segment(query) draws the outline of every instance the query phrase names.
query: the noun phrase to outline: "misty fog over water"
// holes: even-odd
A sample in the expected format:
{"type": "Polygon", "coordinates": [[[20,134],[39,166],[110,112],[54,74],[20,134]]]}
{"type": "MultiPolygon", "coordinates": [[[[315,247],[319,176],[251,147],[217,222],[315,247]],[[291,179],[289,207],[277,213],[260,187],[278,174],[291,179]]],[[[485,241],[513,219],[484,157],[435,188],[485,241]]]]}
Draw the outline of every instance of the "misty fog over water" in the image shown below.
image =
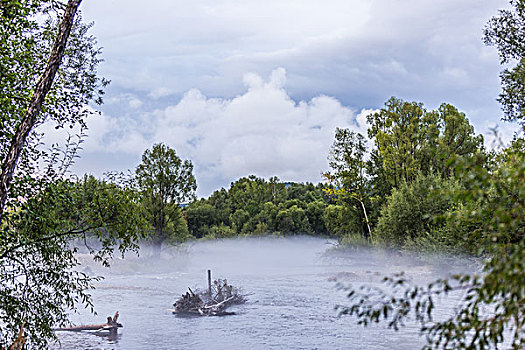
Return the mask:
{"type": "MultiPolygon", "coordinates": [[[[348,304],[344,291],[337,288],[334,279],[346,285],[379,285],[384,276],[403,271],[416,282],[423,283],[448,274],[474,269],[467,262],[448,258],[421,259],[375,250],[357,250],[333,251],[334,241],[308,237],[285,238],[251,238],[188,243],[178,249],[164,252],[160,260],[149,259],[147,250],[142,250],[139,258],[130,253],[123,259],[114,259],[111,269],[103,268],[85,258],[81,270],[93,275],[103,275],[105,279],[97,283],[92,295],[97,315],[93,315],[87,310],[82,309],[70,318],[74,324],[103,323],[108,316],[120,311],[120,321],[123,325],[116,340],[87,333],[57,333],[61,343],[51,345],[53,349],[337,349],[419,349],[424,342],[415,323],[409,323],[399,332],[388,329],[385,322],[367,328],[357,325],[356,320],[346,316],[338,317],[334,307],[338,304],[348,304]],[[224,317],[178,317],[167,310],[190,286],[191,290],[206,288],[206,270],[211,269],[214,278],[223,278],[249,295],[247,303],[228,309],[238,314],[224,317]]],[[[461,295],[452,295],[438,305],[437,316],[442,317],[452,313],[461,295]]]]}

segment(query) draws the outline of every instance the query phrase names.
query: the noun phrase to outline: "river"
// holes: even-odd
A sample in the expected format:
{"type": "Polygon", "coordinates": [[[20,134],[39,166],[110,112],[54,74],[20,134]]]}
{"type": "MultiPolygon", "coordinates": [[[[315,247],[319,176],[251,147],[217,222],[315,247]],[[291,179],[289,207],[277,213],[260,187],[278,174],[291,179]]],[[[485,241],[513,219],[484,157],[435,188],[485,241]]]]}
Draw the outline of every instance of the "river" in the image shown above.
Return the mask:
{"type": "MultiPolygon", "coordinates": [[[[467,264],[449,259],[435,259],[431,262],[375,250],[350,250],[332,254],[334,242],[324,239],[305,237],[285,238],[252,238],[191,243],[172,251],[164,252],[160,260],[147,259],[147,252],[142,252],[143,258],[128,254],[125,259],[115,259],[110,270],[85,261],[81,268],[90,273],[103,275],[105,279],[96,283],[96,289],[91,292],[98,316],[84,309],[70,316],[74,324],[101,323],[116,311],[120,312],[119,320],[123,325],[115,339],[84,332],[76,333],[58,332],[59,343],[51,344],[52,349],[272,349],[419,349],[424,343],[424,338],[420,336],[416,324],[410,323],[398,332],[387,328],[385,322],[367,328],[357,325],[355,319],[346,316],[338,317],[334,305],[347,303],[344,290],[337,289],[334,278],[345,284],[357,286],[365,284],[379,285],[383,276],[402,271],[415,280],[422,283],[465,268],[467,264]],[[171,314],[167,309],[172,307],[173,302],[190,288],[205,288],[207,281],[206,270],[211,268],[214,278],[223,278],[249,295],[247,303],[230,309],[237,315],[220,317],[181,317],[171,314]]],[[[459,296],[451,296],[437,309],[438,316],[448,316],[458,302],[459,296]]]]}

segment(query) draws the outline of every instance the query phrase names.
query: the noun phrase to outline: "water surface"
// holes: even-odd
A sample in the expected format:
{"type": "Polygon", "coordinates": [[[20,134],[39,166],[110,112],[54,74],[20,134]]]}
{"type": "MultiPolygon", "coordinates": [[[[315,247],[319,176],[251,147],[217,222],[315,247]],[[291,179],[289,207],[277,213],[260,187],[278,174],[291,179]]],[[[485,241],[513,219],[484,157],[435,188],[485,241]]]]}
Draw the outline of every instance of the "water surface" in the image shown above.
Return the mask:
{"type": "MultiPolygon", "coordinates": [[[[350,250],[334,254],[330,253],[334,242],[316,238],[294,237],[290,238],[261,238],[200,242],[187,245],[177,251],[165,252],[160,260],[147,259],[147,252],[142,252],[140,258],[131,255],[114,261],[111,269],[102,268],[86,260],[82,268],[91,273],[106,276],[91,293],[98,315],[91,315],[87,309],[71,317],[74,324],[101,323],[116,311],[120,312],[119,320],[123,325],[116,340],[87,333],[58,333],[60,343],[52,345],[52,349],[249,349],[418,349],[424,343],[415,324],[409,324],[399,332],[388,329],[384,323],[363,329],[350,317],[338,317],[334,305],[346,303],[345,292],[336,288],[335,278],[344,283],[358,286],[365,284],[378,285],[383,276],[402,271],[415,280],[422,283],[458,270],[466,265],[438,259],[430,263],[404,256],[378,251],[350,250]],[[221,317],[179,317],[166,310],[190,287],[194,290],[207,287],[206,269],[211,269],[215,278],[224,278],[250,295],[246,304],[231,308],[237,315],[221,317]]],[[[451,313],[460,296],[452,296],[437,312],[443,317],[451,313]]]]}

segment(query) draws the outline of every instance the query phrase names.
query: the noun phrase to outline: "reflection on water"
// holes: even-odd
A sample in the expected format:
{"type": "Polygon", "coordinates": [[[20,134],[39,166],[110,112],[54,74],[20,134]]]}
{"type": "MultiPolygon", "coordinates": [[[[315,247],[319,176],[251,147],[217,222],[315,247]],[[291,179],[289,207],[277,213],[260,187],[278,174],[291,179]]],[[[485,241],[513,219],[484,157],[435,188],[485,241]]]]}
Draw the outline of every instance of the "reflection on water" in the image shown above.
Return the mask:
{"type": "MultiPolygon", "coordinates": [[[[130,256],[123,260],[117,259],[110,270],[86,262],[85,269],[106,276],[92,293],[97,315],[92,315],[85,309],[70,317],[75,324],[99,323],[117,310],[121,313],[119,320],[123,325],[117,337],[102,337],[84,333],[58,333],[60,343],[51,345],[54,349],[255,349],[418,349],[424,343],[415,325],[408,325],[399,332],[387,329],[385,323],[366,328],[357,325],[352,318],[337,316],[333,306],[346,303],[345,292],[336,288],[336,281],[354,285],[369,284],[378,285],[384,275],[404,271],[416,281],[425,282],[433,278],[457,271],[457,265],[465,269],[465,264],[456,264],[441,259],[427,264],[411,258],[375,251],[350,251],[327,254],[333,243],[323,239],[296,237],[231,240],[200,242],[185,246],[181,251],[168,252],[158,261],[130,256]],[[247,304],[231,307],[237,315],[221,317],[177,317],[166,310],[189,286],[193,290],[206,287],[206,269],[211,269],[215,278],[224,278],[250,295],[247,304]]],[[[438,311],[442,316],[450,313],[457,302],[457,296],[447,301],[449,306],[438,311]]]]}

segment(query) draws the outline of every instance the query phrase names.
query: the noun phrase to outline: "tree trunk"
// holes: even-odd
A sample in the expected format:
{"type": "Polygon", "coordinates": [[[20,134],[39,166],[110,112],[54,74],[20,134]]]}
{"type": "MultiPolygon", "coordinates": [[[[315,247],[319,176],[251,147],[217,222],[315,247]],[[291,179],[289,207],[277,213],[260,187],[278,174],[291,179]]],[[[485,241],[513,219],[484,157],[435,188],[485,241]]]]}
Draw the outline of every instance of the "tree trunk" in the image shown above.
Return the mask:
{"type": "Polygon", "coordinates": [[[363,212],[364,214],[367,227],[368,231],[368,236],[370,240],[372,239],[372,235],[371,230],[367,213],[366,208],[363,201],[359,198],[356,197],[356,198],[360,203],[362,207],[363,212]]]}
{"type": "Polygon", "coordinates": [[[1,221],[5,207],[10,186],[17,163],[28,135],[34,127],[46,96],[50,90],[54,79],[62,60],[69,35],[73,24],[74,16],[80,4],[81,0],[69,0],[60,25],[57,37],[50,55],[49,61],[43,74],[39,81],[31,98],[29,106],[21,122],[18,126],[11,142],[8,153],[2,162],[0,178],[0,221],[1,221]]]}
{"type": "MultiPolygon", "coordinates": [[[[23,321],[18,335],[16,340],[15,341],[7,350],[21,350],[25,347],[24,346],[26,339],[23,334],[24,327],[25,325],[25,321],[23,321]]],[[[0,348],[3,350],[3,349],[1,346],[0,348]]]]}
{"type": "Polygon", "coordinates": [[[153,237],[152,238],[152,257],[157,259],[161,257],[162,244],[164,240],[162,229],[158,230],[156,229],[153,237]]]}

